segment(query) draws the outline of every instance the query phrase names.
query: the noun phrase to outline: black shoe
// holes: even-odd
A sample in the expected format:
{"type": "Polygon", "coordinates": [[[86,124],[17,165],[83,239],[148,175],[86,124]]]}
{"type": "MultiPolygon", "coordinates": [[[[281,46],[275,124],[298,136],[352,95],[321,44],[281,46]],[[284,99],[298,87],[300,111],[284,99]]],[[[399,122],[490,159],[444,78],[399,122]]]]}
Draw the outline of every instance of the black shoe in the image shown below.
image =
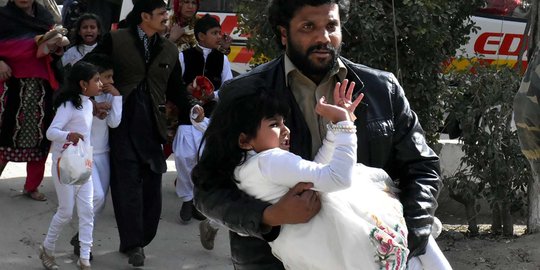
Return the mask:
{"type": "Polygon", "coordinates": [[[145,257],[143,249],[141,247],[137,247],[132,249],[125,253],[128,255],[129,259],[128,258],[128,263],[135,267],[143,266],[144,264],[145,257]]]}
{"type": "Polygon", "coordinates": [[[192,217],[197,220],[202,221],[207,219],[206,216],[203,215],[200,211],[195,208],[195,206],[193,206],[192,213],[192,217]]]}
{"type": "MultiPolygon", "coordinates": [[[[79,233],[76,233],[72,238],[70,241],[70,243],[73,247],[73,252],[76,256],[80,256],[80,246],[79,237],[79,233]]],[[[90,252],[89,259],[91,262],[93,259],[93,257],[92,252],[90,252]]]]}
{"type": "Polygon", "coordinates": [[[194,206],[193,205],[193,200],[188,201],[184,202],[183,201],[179,214],[180,220],[179,220],[181,224],[188,224],[191,220],[192,219],[194,206]]]}

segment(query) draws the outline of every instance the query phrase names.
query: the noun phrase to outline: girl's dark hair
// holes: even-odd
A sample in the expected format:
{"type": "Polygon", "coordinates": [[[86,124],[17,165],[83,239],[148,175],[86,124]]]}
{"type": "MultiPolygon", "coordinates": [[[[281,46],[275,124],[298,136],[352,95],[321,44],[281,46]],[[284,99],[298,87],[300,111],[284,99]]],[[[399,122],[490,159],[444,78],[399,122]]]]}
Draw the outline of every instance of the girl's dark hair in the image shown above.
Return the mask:
{"type": "Polygon", "coordinates": [[[64,84],[60,90],[54,101],[54,107],[55,109],[59,107],[69,101],[71,101],[74,107],[78,109],[82,109],[82,101],[79,95],[82,94],[81,88],[79,84],[80,80],[89,82],[96,74],[99,74],[98,69],[95,65],[88,63],[84,61],[78,61],[70,70],[68,75],[64,84]]]}
{"type": "Polygon", "coordinates": [[[289,109],[285,100],[277,96],[274,91],[270,91],[264,87],[260,86],[255,92],[227,101],[220,102],[213,112],[210,123],[203,137],[204,149],[201,157],[198,163],[193,170],[192,177],[195,184],[203,189],[209,185],[227,186],[233,183],[235,167],[241,164],[245,161],[247,151],[239,147],[239,137],[241,133],[247,134],[248,139],[255,138],[262,119],[268,118],[278,115],[287,116],[289,109]]]}
{"type": "Polygon", "coordinates": [[[71,30],[71,34],[72,46],[78,46],[82,44],[83,43],[83,39],[79,34],[79,32],[83,22],[87,20],[92,20],[96,21],[96,24],[99,31],[99,33],[96,39],[98,43],[101,41],[102,35],[102,25],[101,20],[99,16],[93,13],[84,13],[78,18],[73,27],[71,30]]]}
{"type": "Polygon", "coordinates": [[[284,27],[285,29],[289,30],[290,23],[291,19],[295,16],[297,11],[303,7],[308,6],[315,6],[315,7],[327,4],[334,4],[338,5],[341,23],[344,24],[348,18],[350,6],[350,0],[272,0],[267,7],[268,11],[268,20],[275,35],[275,39],[278,45],[282,48],[284,47],[281,42],[281,34],[278,26],[284,27]]]}
{"type": "Polygon", "coordinates": [[[152,11],[156,9],[166,7],[166,3],[162,0],[132,0],[134,5],[132,10],[126,17],[126,23],[130,26],[134,26],[138,25],[142,22],[141,13],[147,13],[152,14],[152,11]]]}

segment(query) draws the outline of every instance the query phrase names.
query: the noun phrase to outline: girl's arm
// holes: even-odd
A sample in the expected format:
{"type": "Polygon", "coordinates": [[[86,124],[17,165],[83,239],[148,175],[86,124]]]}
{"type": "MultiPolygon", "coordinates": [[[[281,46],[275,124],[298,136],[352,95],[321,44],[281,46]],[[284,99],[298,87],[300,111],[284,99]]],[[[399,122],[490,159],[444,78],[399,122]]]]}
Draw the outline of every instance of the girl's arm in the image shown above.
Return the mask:
{"type": "Polygon", "coordinates": [[[53,120],[46,133],[46,137],[51,141],[61,143],[66,142],[70,132],[63,129],[71,119],[73,106],[72,106],[71,102],[68,101],[63,104],[59,106],[53,120]]]}
{"type": "Polygon", "coordinates": [[[326,136],[321,147],[319,149],[313,161],[319,163],[324,164],[328,164],[330,161],[334,152],[335,143],[335,136],[334,132],[327,131],[326,136]]]}
{"type": "Polygon", "coordinates": [[[264,177],[275,184],[286,186],[290,188],[300,182],[313,182],[315,190],[327,192],[331,192],[344,189],[350,187],[353,172],[353,168],[356,162],[356,152],[357,146],[356,129],[351,121],[343,121],[329,128],[329,132],[335,132],[336,137],[335,142],[335,150],[328,165],[305,160],[300,157],[289,152],[278,149],[274,149],[259,153],[258,165],[264,177]]]}

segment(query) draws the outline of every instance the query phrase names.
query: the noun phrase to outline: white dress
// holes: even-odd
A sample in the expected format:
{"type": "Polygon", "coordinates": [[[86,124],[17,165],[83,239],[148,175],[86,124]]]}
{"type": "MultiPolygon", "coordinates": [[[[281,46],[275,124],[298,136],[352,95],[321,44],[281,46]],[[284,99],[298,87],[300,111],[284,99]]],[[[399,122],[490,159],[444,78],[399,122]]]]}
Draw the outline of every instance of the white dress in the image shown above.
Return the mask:
{"type": "Polygon", "coordinates": [[[405,269],[408,254],[407,243],[407,230],[403,215],[402,206],[393,194],[393,182],[383,170],[356,164],[356,135],[351,133],[336,133],[329,131],[325,140],[315,160],[322,163],[307,161],[289,152],[278,149],[273,149],[257,153],[251,152],[247,160],[235,169],[235,178],[239,181],[238,188],[259,199],[273,203],[277,202],[289,189],[299,182],[314,182],[314,189],[320,191],[322,204],[321,211],[306,224],[282,225],[278,239],[269,243],[275,256],[282,261],[286,269],[302,270],[329,269],[351,270],[366,269],[405,269]]]}

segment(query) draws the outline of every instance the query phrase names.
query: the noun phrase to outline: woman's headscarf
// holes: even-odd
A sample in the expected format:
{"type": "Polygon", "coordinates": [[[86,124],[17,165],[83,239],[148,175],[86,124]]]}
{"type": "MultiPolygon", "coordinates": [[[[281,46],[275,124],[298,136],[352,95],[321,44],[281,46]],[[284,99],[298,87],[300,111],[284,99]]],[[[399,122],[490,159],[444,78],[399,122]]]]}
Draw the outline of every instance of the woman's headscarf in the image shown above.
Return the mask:
{"type": "MultiPolygon", "coordinates": [[[[189,20],[183,21],[185,20],[181,15],[181,9],[183,0],[174,0],[173,3],[173,16],[176,20],[176,21],[180,26],[184,26],[188,25],[193,18],[187,19],[189,20]]],[[[195,0],[196,2],[196,10],[195,15],[198,11],[200,6],[200,2],[199,0],[195,0]]]]}

